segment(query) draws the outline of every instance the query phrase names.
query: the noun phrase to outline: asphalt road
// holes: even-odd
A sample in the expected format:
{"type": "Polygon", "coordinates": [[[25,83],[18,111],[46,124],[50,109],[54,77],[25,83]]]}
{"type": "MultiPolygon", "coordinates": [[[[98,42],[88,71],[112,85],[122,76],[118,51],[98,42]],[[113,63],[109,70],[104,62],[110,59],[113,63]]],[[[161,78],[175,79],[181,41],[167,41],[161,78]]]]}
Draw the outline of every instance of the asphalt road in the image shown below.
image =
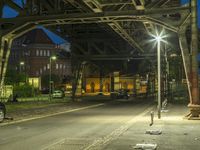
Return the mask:
{"type": "Polygon", "coordinates": [[[176,150],[200,150],[200,125],[199,121],[186,121],[181,118],[185,112],[185,109],[182,110],[182,106],[178,111],[176,106],[170,106],[171,110],[162,116],[163,119],[159,120],[155,119],[154,125],[150,128],[150,112],[156,107],[150,103],[141,103],[123,100],[106,103],[104,105],[93,108],[85,109],[49,117],[4,126],[0,127],[0,150],[94,150],[92,149],[119,150],[134,149],[135,144],[140,143],[152,143],[158,145],[158,149],[165,150],[169,149],[176,150]],[[163,130],[161,135],[149,135],[144,132],[149,129],[163,130]]]}

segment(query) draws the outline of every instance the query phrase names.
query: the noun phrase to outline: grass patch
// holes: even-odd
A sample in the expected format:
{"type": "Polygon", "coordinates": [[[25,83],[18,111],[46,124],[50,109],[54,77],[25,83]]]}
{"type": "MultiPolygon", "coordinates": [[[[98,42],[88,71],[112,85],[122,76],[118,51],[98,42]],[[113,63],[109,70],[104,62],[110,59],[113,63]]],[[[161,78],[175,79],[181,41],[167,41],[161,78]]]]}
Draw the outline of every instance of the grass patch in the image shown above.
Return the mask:
{"type": "Polygon", "coordinates": [[[63,99],[58,99],[60,100],[44,101],[31,101],[17,102],[15,103],[11,102],[5,103],[6,108],[7,112],[13,112],[21,110],[28,110],[38,108],[42,108],[55,105],[63,104],[67,102],[69,102],[69,100],[63,99]]]}

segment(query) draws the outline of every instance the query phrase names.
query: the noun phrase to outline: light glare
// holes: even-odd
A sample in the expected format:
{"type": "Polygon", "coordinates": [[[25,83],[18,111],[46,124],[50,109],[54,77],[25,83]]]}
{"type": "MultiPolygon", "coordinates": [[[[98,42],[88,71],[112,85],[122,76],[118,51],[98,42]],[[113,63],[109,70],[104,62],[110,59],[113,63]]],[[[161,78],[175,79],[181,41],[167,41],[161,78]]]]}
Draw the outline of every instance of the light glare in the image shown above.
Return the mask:
{"type": "Polygon", "coordinates": [[[24,65],[24,62],[20,62],[20,65],[24,65]]]}
{"type": "Polygon", "coordinates": [[[159,36],[156,36],[155,38],[157,42],[159,42],[163,39],[159,36]]]}
{"type": "Polygon", "coordinates": [[[56,56],[52,56],[51,58],[52,60],[56,60],[57,59],[56,56]]]}
{"type": "Polygon", "coordinates": [[[159,42],[163,42],[167,44],[168,44],[167,41],[163,40],[169,36],[164,34],[166,33],[164,31],[163,29],[161,32],[158,32],[158,30],[155,30],[155,34],[150,34],[151,37],[153,37],[153,39],[149,40],[153,42],[153,41],[156,42],[154,41],[159,42]]]}

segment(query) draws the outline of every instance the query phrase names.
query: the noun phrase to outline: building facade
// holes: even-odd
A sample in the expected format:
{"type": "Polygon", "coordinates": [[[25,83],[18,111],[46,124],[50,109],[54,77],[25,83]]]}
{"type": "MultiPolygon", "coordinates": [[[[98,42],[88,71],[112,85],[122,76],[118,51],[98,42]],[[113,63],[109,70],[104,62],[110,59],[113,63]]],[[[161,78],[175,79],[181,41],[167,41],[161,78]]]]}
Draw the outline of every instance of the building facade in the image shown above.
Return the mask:
{"type": "Polygon", "coordinates": [[[101,82],[99,77],[87,77],[85,80],[85,85],[84,83],[85,88],[85,92],[88,93],[96,93],[101,92],[101,88],[102,86],[102,91],[105,95],[107,93],[108,95],[111,91],[112,92],[112,84],[115,88],[114,87],[113,91],[115,91],[123,89],[127,90],[131,93],[129,94],[143,94],[147,92],[147,80],[138,76],[126,77],[128,76],[119,76],[119,82],[116,82],[112,81],[112,78],[102,78],[102,82],[101,82]],[[115,85],[116,83],[117,85],[116,87],[115,85]],[[117,90],[116,88],[117,87],[117,90]]]}
{"type": "Polygon", "coordinates": [[[55,44],[42,29],[35,29],[25,34],[19,38],[13,41],[13,43],[9,61],[9,67],[27,75],[30,78],[41,78],[42,76],[49,75],[50,73],[50,66],[51,64],[51,74],[58,76],[60,80],[66,76],[71,75],[71,62],[69,57],[66,57],[61,54],[64,51],[70,51],[65,49],[61,48],[61,46],[55,44]],[[56,60],[52,60],[50,64],[50,57],[52,56],[57,56],[56,60]]]}

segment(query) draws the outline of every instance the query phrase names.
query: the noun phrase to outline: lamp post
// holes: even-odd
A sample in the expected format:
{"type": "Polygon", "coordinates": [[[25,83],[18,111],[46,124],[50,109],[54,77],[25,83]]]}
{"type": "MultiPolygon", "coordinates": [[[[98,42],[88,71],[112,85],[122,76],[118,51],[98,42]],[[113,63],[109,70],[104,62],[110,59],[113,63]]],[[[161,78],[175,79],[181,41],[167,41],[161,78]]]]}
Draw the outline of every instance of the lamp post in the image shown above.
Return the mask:
{"type": "Polygon", "coordinates": [[[158,113],[158,117],[160,120],[161,116],[161,63],[160,56],[161,52],[160,54],[160,49],[161,37],[160,36],[156,36],[155,38],[157,42],[157,66],[158,80],[158,99],[157,97],[158,101],[158,107],[157,105],[158,113]]]}
{"type": "Polygon", "coordinates": [[[51,56],[49,60],[49,65],[50,63],[49,68],[49,100],[53,99],[52,98],[51,96],[52,92],[52,78],[51,80],[52,76],[52,60],[56,60],[56,56],[51,56]]]}
{"type": "Polygon", "coordinates": [[[168,36],[166,35],[164,35],[164,28],[162,31],[161,30],[159,34],[158,31],[155,31],[156,35],[150,34],[154,39],[152,40],[155,41],[156,41],[157,47],[157,67],[158,83],[158,94],[157,92],[158,96],[157,98],[158,102],[157,109],[158,113],[158,117],[160,120],[161,116],[161,42],[163,42],[167,44],[167,42],[168,41],[162,40],[168,36]]]}

